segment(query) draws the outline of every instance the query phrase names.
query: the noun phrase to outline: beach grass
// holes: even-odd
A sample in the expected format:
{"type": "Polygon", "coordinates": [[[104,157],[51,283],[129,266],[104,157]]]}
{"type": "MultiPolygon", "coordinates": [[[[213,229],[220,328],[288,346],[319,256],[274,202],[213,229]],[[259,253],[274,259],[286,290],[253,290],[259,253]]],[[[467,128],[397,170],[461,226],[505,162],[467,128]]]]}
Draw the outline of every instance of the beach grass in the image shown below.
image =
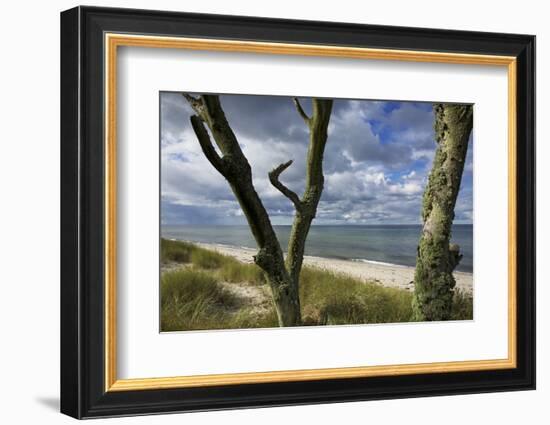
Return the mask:
{"type": "Polygon", "coordinates": [[[455,290],[455,294],[453,298],[453,303],[451,320],[473,320],[473,301],[472,297],[467,295],[460,291],[455,290]]]}
{"type": "Polygon", "coordinates": [[[385,287],[373,282],[363,282],[345,275],[333,273],[329,271],[305,267],[302,271],[300,282],[300,298],[302,306],[304,324],[319,325],[339,325],[365,323],[380,323],[403,322],[409,321],[412,313],[411,304],[411,294],[407,291],[399,289],[385,287]]]}
{"type": "Polygon", "coordinates": [[[181,269],[173,272],[163,274],[161,281],[161,326],[163,331],[186,330],[212,328],[218,327],[218,323],[223,323],[225,318],[218,306],[223,305],[230,308],[236,305],[237,299],[221,286],[214,277],[202,271],[191,269],[181,269]]]}
{"type": "Polygon", "coordinates": [[[233,258],[227,256],[219,271],[220,278],[231,283],[242,283],[242,282],[254,285],[263,285],[267,283],[267,280],[264,272],[259,267],[254,264],[244,264],[233,258]]]}
{"type": "MultiPolygon", "coordinates": [[[[264,272],[254,264],[245,264],[232,257],[200,247],[191,243],[161,239],[161,264],[178,264],[179,266],[162,272],[161,285],[161,331],[252,328],[278,327],[277,316],[269,297],[269,290],[264,272]],[[248,298],[238,295],[244,286],[266,297],[263,308],[259,308],[248,298]]],[[[386,287],[375,281],[363,281],[346,275],[311,267],[303,267],[300,280],[300,296],[303,325],[334,325],[411,322],[412,312],[411,303],[412,292],[402,289],[386,287]]],[[[471,320],[473,316],[472,297],[459,292],[454,296],[453,320],[471,320]]]]}
{"type": "Polygon", "coordinates": [[[191,253],[195,250],[195,246],[189,243],[164,239],[161,239],[161,245],[160,249],[161,253],[161,262],[164,263],[172,262],[181,263],[187,263],[191,261],[191,253]]]}
{"type": "Polygon", "coordinates": [[[214,270],[219,269],[226,260],[223,256],[215,252],[200,248],[196,247],[196,249],[193,249],[191,253],[191,263],[197,267],[208,270],[214,270]]]}

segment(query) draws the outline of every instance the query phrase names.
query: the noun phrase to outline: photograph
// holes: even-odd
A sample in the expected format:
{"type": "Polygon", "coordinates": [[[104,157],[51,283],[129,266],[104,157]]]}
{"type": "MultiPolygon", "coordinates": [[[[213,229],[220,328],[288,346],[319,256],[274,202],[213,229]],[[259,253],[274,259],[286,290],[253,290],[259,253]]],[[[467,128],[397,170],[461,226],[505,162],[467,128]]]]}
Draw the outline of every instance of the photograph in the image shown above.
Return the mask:
{"type": "Polygon", "coordinates": [[[160,143],[160,332],[234,329],[473,320],[473,216],[473,118],[475,105],[440,102],[329,98],[161,91],[159,95],[160,143]]]}

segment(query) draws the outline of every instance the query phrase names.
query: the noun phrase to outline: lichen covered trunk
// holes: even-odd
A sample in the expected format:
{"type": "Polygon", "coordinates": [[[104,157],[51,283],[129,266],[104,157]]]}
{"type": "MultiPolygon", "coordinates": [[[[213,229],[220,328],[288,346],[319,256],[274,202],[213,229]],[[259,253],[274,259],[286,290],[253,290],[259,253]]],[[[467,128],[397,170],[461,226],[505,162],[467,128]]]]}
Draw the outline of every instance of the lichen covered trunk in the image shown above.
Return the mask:
{"type": "Polygon", "coordinates": [[[455,282],[453,272],[461,258],[458,245],[450,245],[452,224],[454,217],[454,211],[462,177],[469,139],[473,123],[473,107],[469,105],[435,104],[434,108],[435,122],[434,126],[437,146],[432,168],[424,194],[422,210],[423,227],[418,248],[414,281],[415,289],[413,300],[414,320],[429,321],[448,320],[451,316],[455,282]]]}

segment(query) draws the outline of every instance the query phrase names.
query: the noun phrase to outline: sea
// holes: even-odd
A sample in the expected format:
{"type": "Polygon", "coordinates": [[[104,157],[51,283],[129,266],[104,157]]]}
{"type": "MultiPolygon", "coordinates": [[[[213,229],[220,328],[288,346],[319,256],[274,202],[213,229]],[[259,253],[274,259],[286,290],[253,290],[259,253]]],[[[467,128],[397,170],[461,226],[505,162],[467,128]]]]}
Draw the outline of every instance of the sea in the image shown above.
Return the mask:
{"type": "MultiPolygon", "coordinates": [[[[306,244],[306,255],[394,265],[415,266],[417,248],[421,231],[421,225],[316,225],[311,227],[306,244]]],[[[161,225],[161,234],[163,238],[217,244],[247,248],[257,248],[256,244],[248,226],[210,225],[161,225]]],[[[463,257],[456,270],[473,273],[473,224],[455,224],[452,228],[452,243],[459,244],[463,257]]],[[[288,242],[291,225],[276,225],[274,229],[284,250],[288,242]]]]}

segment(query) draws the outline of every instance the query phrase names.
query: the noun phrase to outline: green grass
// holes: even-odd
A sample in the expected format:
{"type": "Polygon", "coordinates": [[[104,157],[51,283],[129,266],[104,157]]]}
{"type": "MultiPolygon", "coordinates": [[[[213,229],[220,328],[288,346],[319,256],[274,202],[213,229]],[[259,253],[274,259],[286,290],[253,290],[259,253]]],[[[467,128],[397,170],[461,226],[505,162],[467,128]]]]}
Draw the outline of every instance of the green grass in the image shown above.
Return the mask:
{"type": "Polygon", "coordinates": [[[164,273],[161,280],[161,331],[168,331],[249,328],[272,327],[278,326],[276,314],[274,309],[266,314],[260,315],[254,313],[252,309],[241,305],[239,299],[221,285],[216,276],[211,273],[193,268],[186,268],[164,273]]]}
{"type": "Polygon", "coordinates": [[[227,282],[236,283],[245,282],[254,285],[262,285],[267,283],[265,274],[256,264],[244,264],[235,259],[230,257],[226,257],[219,271],[220,278],[227,282]]]}
{"type": "Polygon", "coordinates": [[[327,271],[305,267],[302,271],[300,282],[300,297],[304,324],[319,325],[336,325],[366,323],[408,322],[412,313],[411,302],[412,294],[404,290],[384,287],[375,283],[366,283],[344,275],[336,274],[327,271]]]}
{"type": "Polygon", "coordinates": [[[224,262],[224,256],[215,252],[197,247],[191,252],[191,260],[192,264],[200,268],[209,270],[218,269],[221,267],[224,262]]]}
{"type": "Polygon", "coordinates": [[[172,262],[187,264],[191,264],[195,267],[207,270],[216,271],[219,278],[226,282],[237,283],[244,282],[255,285],[262,285],[267,283],[264,272],[259,267],[254,264],[244,264],[232,257],[202,248],[191,243],[161,239],[161,263],[166,264],[172,262]]]}
{"type": "Polygon", "coordinates": [[[455,294],[453,298],[453,305],[452,309],[451,320],[473,320],[473,300],[471,296],[467,295],[462,292],[455,289],[455,294]]]}
{"type": "Polygon", "coordinates": [[[262,328],[267,328],[278,327],[278,321],[275,309],[272,309],[265,314],[261,315],[256,314],[254,311],[248,308],[244,308],[231,318],[226,327],[228,329],[262,328]]]}
{"type": "Polygon", "coordinates": [[[202,329],[216,327],[216,323],[223,322],[224,318],[218,306],[226,306],[230,308],[236,306],[237,302],[234,296],[220,286],[216,279],[204,272],[192,269],[181,269],[173,272],[164,273],[161,280],[161,327],[163,331],[202,329]]]}
{"type": "MultiPolygon", "coordinates": [[[[207,329],[277,327],[278,323],[274,307],[260,314],[251,305],[242,305],[242,300],[224,288],[220,281],[243,285],[263,285],[267,283],[264,272],[254,264],[244,264],[233,258],[184,242],[163,240],[161,242],[161,260],[163,264],[172,262],[185,263],[188,267],[163,273],[161,284],[161,327],[163,331],[207,329]]],[[[385,287],[374,282],[363,282],[348,276],[314,268],[303,267],[300,281],[300,298],[304,325],[331,325],[410,322],[412,314],[412,292],[400,289],[385,287]]],[[[472,298],[459,292],[455,294],[452,316],[452,320],[471,320],[473,316],[472,298]]]]}
{"type": "Polygon", "coordinates": [[[166,239],[161,239],[161,262],[164,263],[173,262],[182,263],[186,263],[190,262],[191,258],[191,252],[195,249],[194,245],[185,242],[168,240],[166,239]]]}

